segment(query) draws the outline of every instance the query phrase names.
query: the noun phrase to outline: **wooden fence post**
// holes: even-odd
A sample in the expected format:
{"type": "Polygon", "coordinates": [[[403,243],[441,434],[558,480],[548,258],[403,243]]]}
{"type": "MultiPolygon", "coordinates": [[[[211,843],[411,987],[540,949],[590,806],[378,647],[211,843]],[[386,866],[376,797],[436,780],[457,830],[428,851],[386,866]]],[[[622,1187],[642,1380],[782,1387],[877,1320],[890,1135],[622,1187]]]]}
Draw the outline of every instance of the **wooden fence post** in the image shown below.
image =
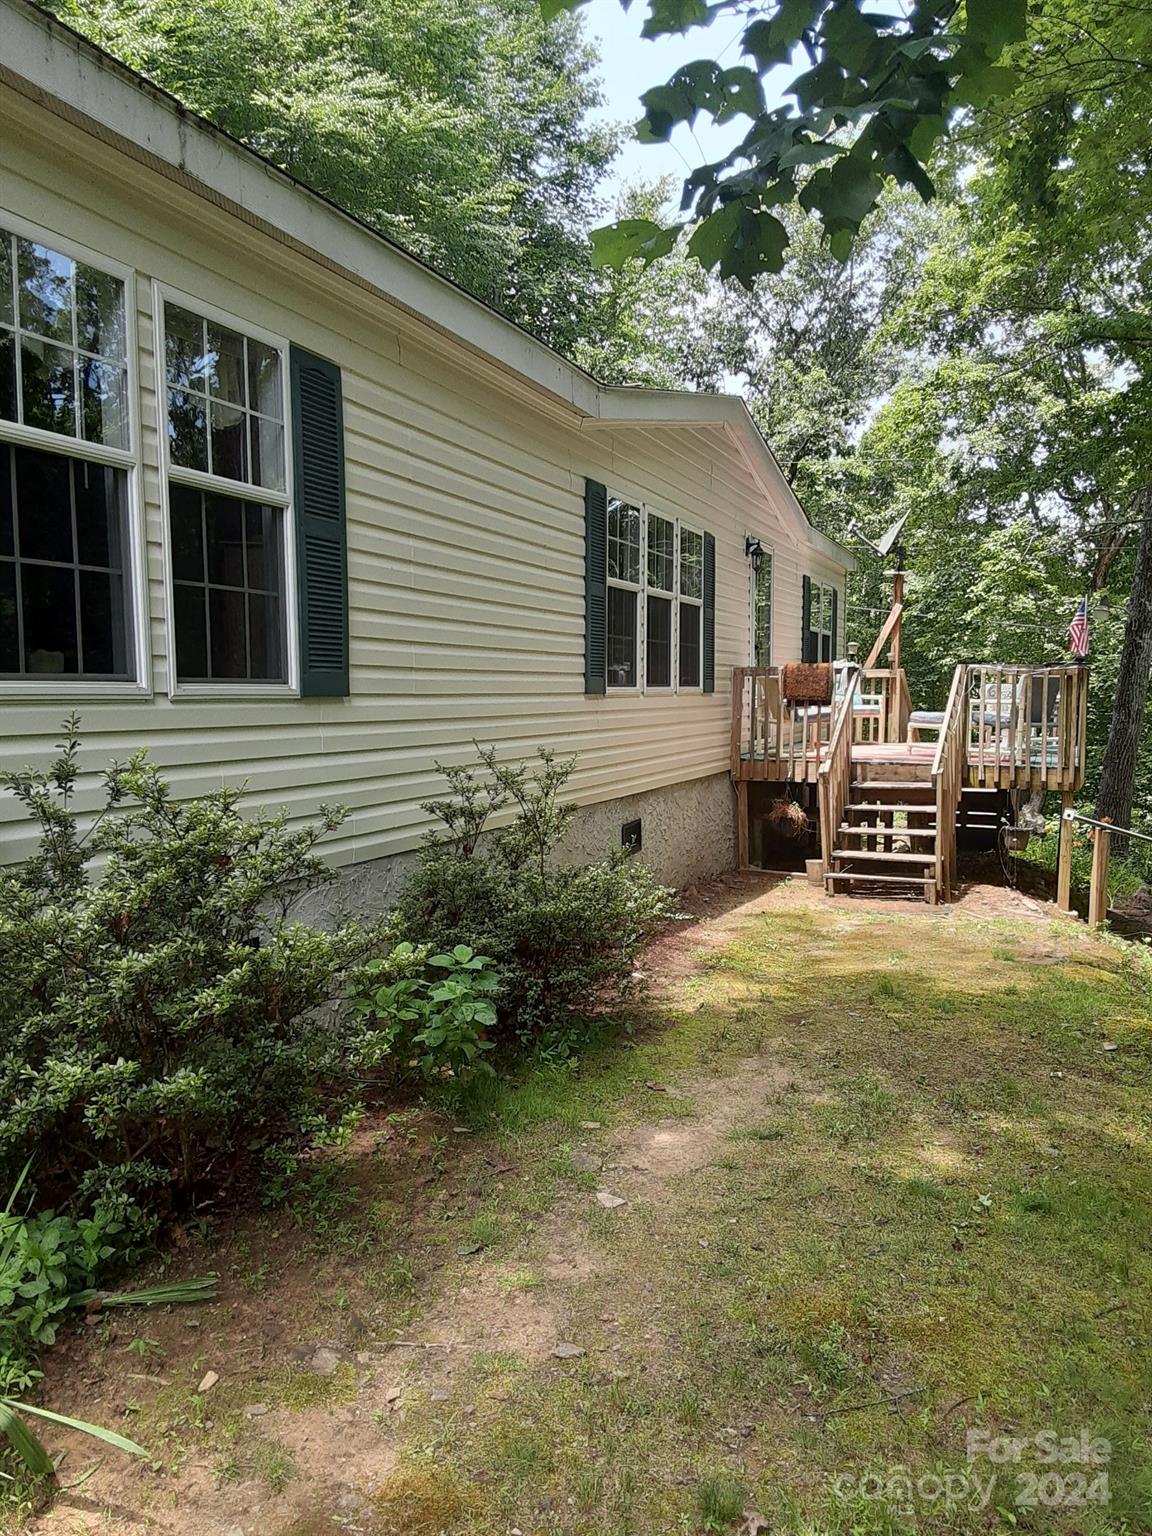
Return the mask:
{"type": "Polygon", "coordinates": [[[1072,808],[1074,796],[1073,791],[1065,791],[1061,797],[1061,818],[1058,848],[1057,906],[1060,911],[1071,912],[1071,887],[1074,823],[1064,817],[1064,813],[1072,808]]]}
{"type": "Polygon", "coordinates": [[[1108,881],[1110,857],[1110,830],[1104,827],[1093,828],[1093,856],[1090,886],[1089,923],[1092,928],[1102,928],[1107,921],[1108,903],[1108,881]]]}
{"type": "Polygon", "coordinates": [[[748,782],[742,779],[736,783],[737,799],[737,866],[741,871],[750,868],[748,782]]]}

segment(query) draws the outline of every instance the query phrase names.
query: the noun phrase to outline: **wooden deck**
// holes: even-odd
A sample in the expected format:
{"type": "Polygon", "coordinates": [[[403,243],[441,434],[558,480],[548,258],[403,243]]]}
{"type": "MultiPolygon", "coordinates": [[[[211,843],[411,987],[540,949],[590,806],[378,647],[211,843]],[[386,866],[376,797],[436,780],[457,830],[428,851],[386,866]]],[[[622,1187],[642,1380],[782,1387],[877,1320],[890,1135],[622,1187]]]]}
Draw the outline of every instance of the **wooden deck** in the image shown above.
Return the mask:
{"type": "Polygon", "coordinates": [[[741,863],[748,862],[748,786],[753,783],[817,784],[823,873],[829,890],[871,885],[917,889],[931,902],[948,897],[954,884],[957,816],[965,791],[1059,791],[1067,805],[1084,778],[1088,672],[1085,666],[1034,668],[992,663],[957,666],[944,710],[920,715],[912,713],[904,671],[839,666],[831,705],[799,704],[783,696],[781,669],[736,668],[732,687],[731,767],[738,798],[737,823],[741,863]]]}

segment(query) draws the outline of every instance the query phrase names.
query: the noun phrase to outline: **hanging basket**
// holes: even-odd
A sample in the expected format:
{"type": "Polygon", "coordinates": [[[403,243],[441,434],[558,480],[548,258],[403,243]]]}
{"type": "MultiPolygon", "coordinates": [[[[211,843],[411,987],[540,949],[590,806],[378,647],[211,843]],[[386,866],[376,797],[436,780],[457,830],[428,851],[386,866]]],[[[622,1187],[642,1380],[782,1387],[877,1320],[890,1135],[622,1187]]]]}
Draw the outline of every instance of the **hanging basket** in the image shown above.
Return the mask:
{"type": "Polygon", "coordinates": [[[1032,834],[1029,828],[1021,826],[1004,826],[1001,831],[1001,835],[1005,848],[1010,852],[1017,853],[1025,851],[1029,845],[1032,834]]]}
{"type": "Polygon", "coordinates": [[[794,801],[782,798],[778,798],[772,801],[765,816],[766,823],[778,837],[797,840],[801,839],[806,835],[808,827],[808,817],[802,807],[794,801]]]}

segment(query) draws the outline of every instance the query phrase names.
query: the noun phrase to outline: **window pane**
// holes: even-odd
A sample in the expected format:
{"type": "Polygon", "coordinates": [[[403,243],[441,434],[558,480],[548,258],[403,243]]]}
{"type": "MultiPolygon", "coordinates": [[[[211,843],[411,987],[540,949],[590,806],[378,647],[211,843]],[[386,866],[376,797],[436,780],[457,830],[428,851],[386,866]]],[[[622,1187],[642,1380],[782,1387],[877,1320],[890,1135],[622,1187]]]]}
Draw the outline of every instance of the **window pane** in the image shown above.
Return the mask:
{"type": "Polygon", "coordinates": [[[674,575],[674,527],[673,522],[650,513],[648,520],[648,585],[656,589],[669,592],[673,591],[674,575]]]}
{"type": "Polygon", "coordinates": [[[80,368],[83,435],[87,441],[120,448],[128,447],[126,374],[124,369],[116,365],[80,358],[80,368]]]}
{"type": "Polygon", "coordinates": [[[12,257],[12,237],[5,231],[0,228],[0,324],[13,325],[15,321],[14,290],[14,275],[12,257]]]}
{"type": "Polygon", "coordinates": [[[700,598],[702,594],[703,534],[687,529],[681,529],[680,571],[680,591],[683,596],[700,598]]]}
{"type": "Polygon", "coordinates": [[[173,304],[165,304],[165,343],[167,379],[170,386],[207,392],[205,346],[205,326],[200,317],[173,304]]]}
{"type": "Polygon", "coordinates": [[[16,340],[13,333],[0,331],[0,418],[14,421],[16,417],[16,340]]]}
{"type": "Polygon", "coordinates": [[[245,679],[248,675],[246,633],[246,600],[243,592],[209,587],[210,660],[212,677],[218,679],[245,679]]]}
{"type": "Polygon", "coordinates": [[[24,670],[32,674],[75,675],[78,671],[77,622],[74,570],[70,567],[21,564],[24,670]]]}
{"type": "Polygon", "coordinates": [[[614,688],[635,687],[637,682],[636,653],[636,633],[637,593],[609,587],[607,595],[607,685],[614,688]]]}
{"type": "Polygon", "coordinates": [[[0,557],[15,554],[14,524],[14,511],[12,493],[12,476],[14,449],[9,449],[6,444],[0,442],[0,557]]]}
{"type": "Polygon", "coordinates": [[[205,578],[202,519],[203,493],[188,487],[170,484],[170,507],[173,578],[177,581],[187,580],[203,584],[205,578]]]}
{"type": "Polygon", "coordinates": [[[17,573],[15,564],[0,557],[0,673],[10,674],[20,672],[20,657],[16,591],[17,573]]]}
{"type": "Polygon", "coordinates": [[[16,450],[19,551],[22,559],[46,560],[71,564],[74,560],[69,460],[58,455],[32,450],[16,450]]]}
{"type": "Polygon", "coordinates": [[[208,677],[206,626],[206,588],[175,585],[174,591],[175,644],[177,676],[180,681],[205,681],[208,677]]]}
{"type": "Polygon", "coordinates": [[[771,596],[772,580],[771,557],[765,552],[759,569],[755,574],[754,656],[753,663],[759,667],[771,665],[771,633],[772,625],[771,596]]]}
{"type": "Polygon", "coordinates": [[[79,462],[74,466],[74,486],[78,551],[80,564],[122,570],[124,566],[122,546],[122,511],[119,494],[119,473],[111,468],[79,462]]]}
{"type": "Polygon", "coordinates": [[[77,344],[82,349],[116,361],[124,361],[126,354],[124,287],[119,278],[77,262],[75,272],[77,316],[77,344]]]}
{"type": "Polygon", "coordinates": [[[246,404],[244,338],[236,332],[208,323],[208,337],[209,391],[215,397],[241,407],[246,404]]]}
{"type": "Polygon", "coordinates": [[[0,672],[10,675],[128,677],[131,631],[126,589],[127,479],[124,471],[26,448],[0,448],[0,622],[0,672]]]}
{"type": "Polygon", "coordinates": [[[651,688],[670,687],[672,682],[672,603],[670,599],[648,596],[647,603],[646,669],[647,686],[651,688]]]}
{"type": "Polygon", "coordinates": [[[256,417],[250,417],[251,450],[251,482],[262,487],[283,490],[285,486],[284,465],[283,428],[279,423],[256,417]]]}
{"type": "Polygon", "coordinates": [[[245,510],[245,532],[248,587],[253,590],[274,591],[279,590],[282,559],[279,536],[282,516],[273,509],[248,504],[245,510]]]}
{"type": "Polygon", "coordinates": [[[700,687],[700,626],[702,609],[694,604],[680,603],[679,657],[679,685],[684,688],[700,687]]]}
{"type": "Polygon", "coordinates": [[[283,510],[174,485],[170,486],[171,536],[175,602],[177,680],[182,682],[259,680],[284,681],[287,675],[284,613],[283,510]]]}
{"type": "Polygon", "coordinates": [[[19,287],[19,322],[22,327],[54,340],[73,346],[72,301],[72,261],[66,257],[32,241],[21,239],[17,241],[19,287]]]}
{"type": "Polygon", "coordinates": [[[211,469],[214,474],[244,482],[248,481],[247,438],[244,412],[237,407],[213,401],[211,405],[211,469]]]}
{"type": "Polygon", "coordinates": [[[244,570],[244,504],[232,497],[208,496],[205,502],[205,516],[208,562],[208,583],[242,588],[245,583],[244,570]]]}
{"type": "Polygon", "coordinates": [[[124,626],[125,610],[121,575],[111,572],[81,570],[79,574],[81,621],[81,658],[85,675],[110,675],[123,674],[127,667],[124,626]]]}
{"type": "Polygon", "coordinates": [[[249,337],[247,345],[248,351],[249,408],[278,421],[282,420],[283,410],[279,352],[249,337]]]}
{"type": "Polygon", "coordinates": [[[207,436],[207,401],[202,397],[180,391],[169,390],[168,427],[171,462],[185,468],[208,470],[207,436]]]}
{"type": "Polygon", "coordinates": [[[250,651],[251,678],[256,679],[277,680],[286,675],[283,664],[283,637],[280,598],[271,595],[249,594],[250,651]]]}
{"type": "Polygon", "coordinates": [[[610,498],[608,505],[608,540],[607,571],[610,578],[639,584],[641,568],[640,553],[640,529],[641,517],[639,509],[616,498],[610,498]]]}
{"type": "Polygon", "coordinates": [[[67,435],[76,435],[74,352],[24,335],[21,339],[21,359],[23,402],[23,420],[24,424],[67,435]]]}

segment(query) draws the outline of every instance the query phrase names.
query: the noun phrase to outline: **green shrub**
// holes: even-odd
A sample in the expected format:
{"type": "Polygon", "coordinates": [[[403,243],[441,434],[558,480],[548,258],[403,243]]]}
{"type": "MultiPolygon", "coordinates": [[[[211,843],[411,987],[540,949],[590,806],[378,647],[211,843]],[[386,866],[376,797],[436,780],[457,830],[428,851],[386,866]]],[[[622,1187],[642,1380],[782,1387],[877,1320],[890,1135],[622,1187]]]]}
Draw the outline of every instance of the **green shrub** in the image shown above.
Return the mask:
{"type": "Polygon", "coordinates": [[[78,773],[78,726],[71,720],[59,756],[47,771],[0,775],[40,827],[39,852],[0,879],[0,1180],[10,1180],[33,1153],[40,1191],[121,1222],[198,1184],[219,1182],[251,1151],[339,1117],[347,1102],[348,1019],[345,1012],[318,1021],[317,1009],[343,992],[348,974],[379,937],[353,925],[328,933],[289,919],[298,897],[335,878],[312,849],[342,819],[339,810],[325,810],[320,827],[289,828],[284,815],[240,815],[240,790],[227,787],[181,805],[143,752],[105,772],[102,808],[85,833],[72,804],[78,773]]]}
{"type": "Polygon", "coordinates": [[[444,833],[431,835],[402,891],[394,921],[399,932],[445,952],[460,944],[489,957],[502,978],[498,999],[502,1023],[523,1038],[546,1037],[562,1045],[567,1032],[590,1015],[617,1006],[632,985],[637,955],[658,924],[674,912],[673,893],[656,882],[646,867],[621,851],[589,865],[563,865],[554,857],[576,808],[560,799],[575,764],[540,748],[537,767],[501,765],[491,749],[478,749],[478,766],[443,768],[451,796],[424,805],[444,823],[444,833]],[[511,820],[487,832],[489,819],[510,807],[511,820]]]}
{"type": "Polygon", "coordinates": [[[487,1034],[498,1021],[493,997],[501,985],[488,957],[477,954],[465,945],[457,945],[451,952],[431,955],[404,941],[389,956],[369,961],[355,981],[352,993],[354,1013],[371,1022],[372,1032],[364,1041],[364,1055],[373,1066],[380,1054],[406,1063],[429,1077],[461,1078],[477,1071],[491,1071],[481,1054],[493,1048],[487,1034]]]}

